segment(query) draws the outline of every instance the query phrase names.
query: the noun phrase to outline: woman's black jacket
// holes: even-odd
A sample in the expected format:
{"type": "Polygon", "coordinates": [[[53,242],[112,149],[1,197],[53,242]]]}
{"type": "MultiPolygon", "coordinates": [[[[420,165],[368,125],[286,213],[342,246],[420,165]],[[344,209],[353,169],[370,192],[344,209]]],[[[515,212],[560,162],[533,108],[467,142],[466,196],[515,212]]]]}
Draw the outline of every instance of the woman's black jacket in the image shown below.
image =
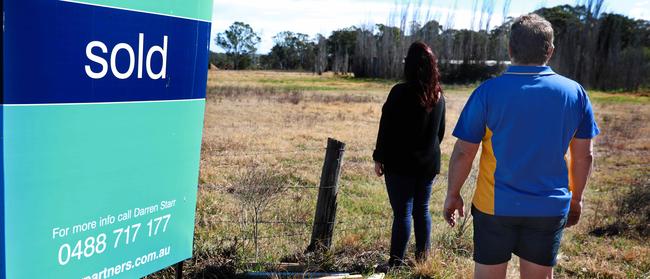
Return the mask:
{"type": "Polygon", "coordinates": [[[382,109],[382,113],[376,146],[373,156],[374,161],[383,163],[386,174],[423,176],[432,178],[440,172],[440,164],[441,156],[440,145],[445,132],[445,101],[443,96],[429,113],[421,104],[418,92],[419,86],[408,83],[400,83],[393,87],[382,109]]]}

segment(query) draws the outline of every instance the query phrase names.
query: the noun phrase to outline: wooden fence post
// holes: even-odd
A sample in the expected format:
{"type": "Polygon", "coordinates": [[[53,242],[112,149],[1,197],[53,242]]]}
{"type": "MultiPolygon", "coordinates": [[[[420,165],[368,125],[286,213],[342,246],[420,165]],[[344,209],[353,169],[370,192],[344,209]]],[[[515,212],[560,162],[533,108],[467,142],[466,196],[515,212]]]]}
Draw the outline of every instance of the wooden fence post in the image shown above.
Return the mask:
{"type": "Polygon", "coordinates": [[[175,264],[175,279],[182,279],[183,275],[182,276],[183,270],[183,261],[179,262],[180,263],[175,264]]]}
{"type": "Polygon", "coordinates": [[[329,137],[321,178],[314,221],[310,245],[307,249],[308,253],[318,250],[328,250],[331,248],[337,209],[337,199],[340,173],[345,147],[344,143],[329,137]]]}

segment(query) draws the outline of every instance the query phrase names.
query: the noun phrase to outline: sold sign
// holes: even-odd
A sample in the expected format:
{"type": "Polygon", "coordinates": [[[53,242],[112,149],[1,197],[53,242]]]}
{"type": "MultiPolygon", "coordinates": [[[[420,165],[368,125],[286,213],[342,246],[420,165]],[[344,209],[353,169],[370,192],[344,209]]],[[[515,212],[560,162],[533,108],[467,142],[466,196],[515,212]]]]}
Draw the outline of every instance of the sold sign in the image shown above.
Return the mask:
{"type": "Polygon", "coordinates": [[[3,0],[2,12],[4,17],[2,78],[3,90],[0,100],[0,201],[0,278],[18,279],[27,278],[139,278],[192,256],[194,223],[208,62],[208,46],[212,8],[212,0],[3,0]]]}
{"type": "MultiPolygon", "coordinates": [[[[135,52],[132,46],[126,43],[119,43],[114,47],[110,53],[110,67],[113,75],[119,79],[126,79],[130,77],[134,71],[135,65],[135,52]],[[126,71],[122,72],[118,69],[117,61],[117,57],[120,51],[128,53],[128,66],[126,71]]],[[[146,58],[146,71],[150,79],[155,79],[166,78],[166,69],[168,37],[164,35],[163,40],[163,46],[153,46],[147,51],[146,58]],[[154,73],[151,66],[152,57],[155,53],[159,53],[162,58],[162,66],[158,73],[154,73]]],[[[100,41],[93,41],[88,44],[86,48],[86,55],[88,59],[100,65],[102,69],[98,72],[94,72],[89,64],[85,66],[85,72],[91,78],[96,79],[100,79],[106,76],[109,67],[106,59],[92,52],[96,47],[102,53],[106,54],[108,51],[106,44],[100,41]]],[[[141,79],[143,77],[144,39],[144,34],[140,32],[139,36],[137,56],[137,78],[141,79]]]]}

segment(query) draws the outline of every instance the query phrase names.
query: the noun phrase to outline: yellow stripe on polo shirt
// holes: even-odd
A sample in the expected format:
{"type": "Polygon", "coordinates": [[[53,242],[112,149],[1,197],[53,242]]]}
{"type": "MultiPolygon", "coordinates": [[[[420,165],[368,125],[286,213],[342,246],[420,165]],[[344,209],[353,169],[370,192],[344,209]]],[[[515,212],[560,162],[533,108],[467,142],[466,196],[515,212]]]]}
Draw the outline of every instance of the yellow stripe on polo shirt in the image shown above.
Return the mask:
{"type": "Polygon", "coordinates": [[[571,165],[572,165],[572,159],[570,159],[569,160],[568,155],[570,152],[570,147],[573,141],[573,139],[572,139],[569,144],[569,148],[567,151],[567,153],[564,157],[566,165],[568,172],[568,179],[569,191],[573,193],[574,192],[573,177],[574,174],[573,173],[571,165]]]}
{"type": "Polygon", "coordinates": [[[493,133],[487,126],[485,135],[482,141],[483,150],[482,149],[479,167],[479,173],[477,181],[477,185],[473,201],[474,206],[483,213],[494,215],[495,191],[494,187],[495,185],[495,180],[494,176],[497,164],[492,145],[492,139],[493,133]]]}

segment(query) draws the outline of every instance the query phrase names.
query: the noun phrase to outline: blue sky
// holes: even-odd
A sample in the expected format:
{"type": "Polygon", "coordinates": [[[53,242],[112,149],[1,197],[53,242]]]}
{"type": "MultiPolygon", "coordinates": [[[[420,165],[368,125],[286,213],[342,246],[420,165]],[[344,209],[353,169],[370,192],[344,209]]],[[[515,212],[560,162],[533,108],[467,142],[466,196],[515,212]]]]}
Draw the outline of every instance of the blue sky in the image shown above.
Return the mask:
{"type": "MultiPolygon", "coordinates": [[[[319,33],[327,35],[334,30],[354,25],[388,23],[391,12],[395,11],[396,2],[388,0],[243,0],[239,1],[227,0],[214,0],[211,50],[219,50],[214,43],[215,33],[222,32],[235,21],[242,21],[250,24],[253,28],[262,38],[258,53],[267,53],[273,45],[272,37],[279,32],[287,30],[308,34],[312,37],[319,33]]],[[[440,21],[443,25],[447,24],[447,18],[453,18],[452,24],[456,28],[470,28],[474,1],[470,0],[460,0],[456,1],[446,0],[422,0],[421,19],[425,18],[428,10],[430,18],[440,21]],[[453,9],[456,2],[458,7],[453,9]]],[[[619,13],[635,18],[650,20],[650,0],[605,0],[605,11],[619,13]]],[[[512,0],[507,16],[515,16],[532,11],[541,7],[549,7],[566,4],[573,5],[586,0],[512,0]]],[[[494,14],[491,20],[491,27],[500,24],[504,18],[502,10],[504,0],[495,0],[494,14]]],[[[478,0],[479,12],[483,1],[478,0]]]]}

